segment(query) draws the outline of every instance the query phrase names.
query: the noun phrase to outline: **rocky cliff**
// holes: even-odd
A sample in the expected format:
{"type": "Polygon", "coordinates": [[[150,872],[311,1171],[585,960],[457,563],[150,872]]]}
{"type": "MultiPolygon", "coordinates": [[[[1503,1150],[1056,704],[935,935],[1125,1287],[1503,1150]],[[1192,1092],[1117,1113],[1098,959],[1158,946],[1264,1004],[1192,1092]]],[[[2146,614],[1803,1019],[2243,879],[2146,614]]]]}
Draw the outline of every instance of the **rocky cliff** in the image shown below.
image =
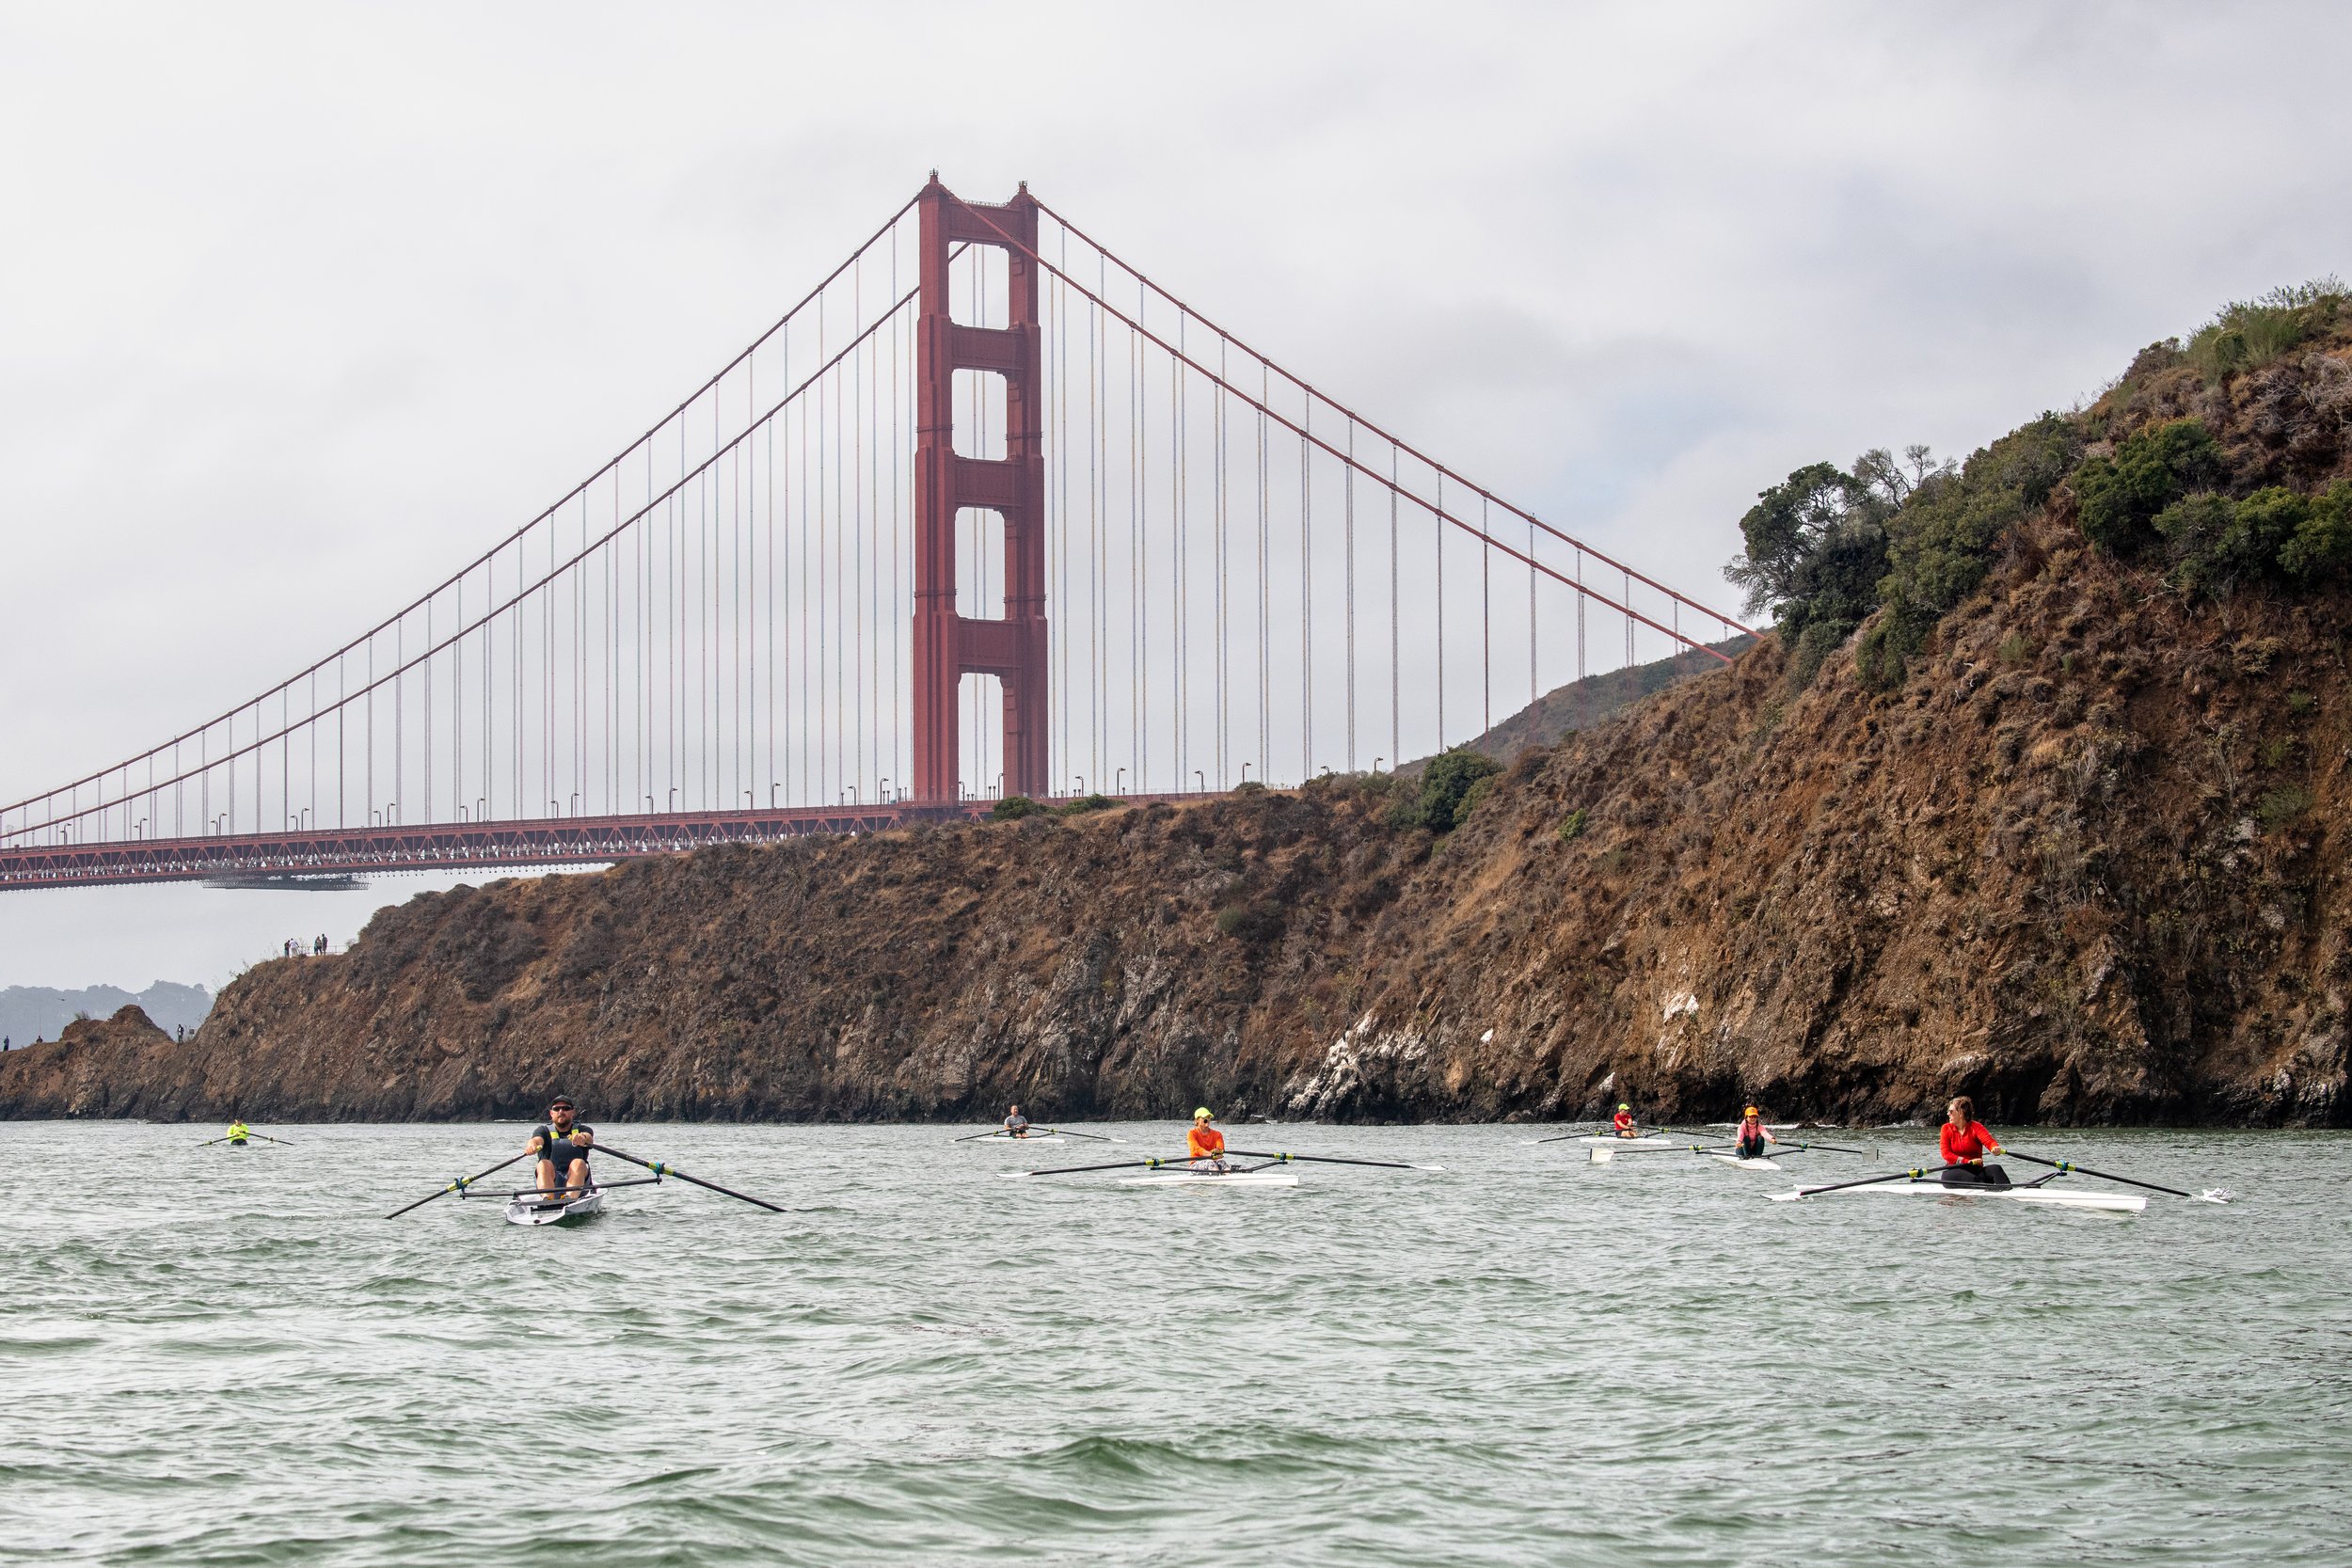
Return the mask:
{"type": "Polygon", "coordinates": [[[2030,428],[2080,479],[1993,494],[1963,471],[1892,554],[1915,588],[1795,671],[1778,640],[1515,760],[1450,834],[1394,825],[1397,780],[1327,780],[1305,789],[698,855],[424,896],[381,913],[346,956],[265,963],[227,989],[193,1041],[73,1038],[0,1058],[0,1114],[364,1119],[524,1114],[564,1089],[599,1117],[992,1118],[1015,1099],[1045,1117],[1177,1115],[1204,1101],[1227,1114],[1395,1119],[1585,1115],[1626,1098],[1658,1117],[1717,1116],[1754,1099],[1776,1117],[1888,1119],[1934,1115],[1949,1093],[1972,1092],[1994,1121],[2344,1122],[2352,754],[2352,490],[2344,487],[2352,340],[2338,332],[2265,365],[2201,369],[2193,353],[2148,356],[2099,406],[2030,428]]]}
{"type": "Polygon", "coordinates": [[[1836,663],[1792,694],[1775,644],[1518,761],[1450,836],[1387,827],[1388,795],[1364,782],[1057,817],[710,853],[424,896],[381,913],[347,956],[276,961],[246,973],[186,1044],[64,1041],[0,1058],[0,1105],[12,1115],[402,1118],[524,1113],[560,1087],[608,1115],[783,1118],[993,1116],[1014,1099],[1054,1115],[1172,1116],[1198,1101],[1282,1116],[1413,1118],[1586,1114],[1626,1097],[1660,1116],[1713,1114],[1756,1098],[1776,1114],[1898,1119],[1965,1089],[2007,1120],[2342,1121],[2351,969],[2344,867],[2352,714],[2340,599],[2185,607],[2046,521],[2028,532],[1897,691],[1869,695],[1836,663]]]}

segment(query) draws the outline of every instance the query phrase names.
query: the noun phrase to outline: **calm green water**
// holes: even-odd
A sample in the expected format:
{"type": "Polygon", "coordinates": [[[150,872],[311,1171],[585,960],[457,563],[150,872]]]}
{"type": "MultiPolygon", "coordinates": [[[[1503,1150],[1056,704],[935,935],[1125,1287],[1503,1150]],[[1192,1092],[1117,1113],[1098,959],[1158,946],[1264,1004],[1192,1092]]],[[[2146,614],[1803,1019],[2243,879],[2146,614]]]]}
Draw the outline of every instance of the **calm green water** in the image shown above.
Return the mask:
{"type": "MultiPolygon", "coordinates": [[[[2242,1197],[2228,1209],[2160,1199],[2138,1217],[1912,1197],[1768,1204],[1788,1180],[1681,1159],[1601,1167],[1507,1128],[1253,1130],[1236,1145],[1439,1160],[1448,1175],[1317,1169],[1297,1191],[1200,1192],[993,1180],[1021,1155],[1080,1164],[1104,1145],[952,1146],[942,1129],[602,1127],[609,1141],[793,1206],[781,1217],[677,1184],[615,1192],[612,1213],[572,1228],[511,1227],[492,1202],[445,1198],[394,1223],[383,1212],[518,1147],[522,1127],[280,1128],[298,1147],[195,1149],[213,1128],[0,1123],[11,1184],[0,1289],[0,1560],[39,1563],[565,1564],[1319,1564],[2340,1563],[2352,1560],[2344,1489],[2352,1445],[2352,1242],[2344,1135],[2113,1133],[2021,1139],[2024,1147],[2242,1197]]],[[[1920,1157],[1918,1132],[1878,1134],[1889,1156],[1920,1157]]],[[[1156,1152],[1172,1130],[1112,1128],[1156,1152]]]]}

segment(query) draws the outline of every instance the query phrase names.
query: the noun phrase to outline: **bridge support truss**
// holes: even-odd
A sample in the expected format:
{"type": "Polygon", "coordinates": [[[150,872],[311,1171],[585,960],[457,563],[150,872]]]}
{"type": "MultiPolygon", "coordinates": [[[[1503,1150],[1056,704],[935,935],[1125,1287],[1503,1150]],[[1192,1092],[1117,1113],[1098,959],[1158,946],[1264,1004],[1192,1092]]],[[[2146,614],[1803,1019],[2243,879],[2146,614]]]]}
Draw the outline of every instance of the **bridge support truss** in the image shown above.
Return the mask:
{"type": "MultiPolygon", "coordinates": [[[[966,205],[933,176],[918,199],[920,263],[915,378],[917,441],[915,464],[913,749],[914,798],[931,802],[957,800],[961,790],[959,687],[967,673],[993,674],[1002,686],[1004,792],[1036,797],[1049,794],[1048,626],[1046,615],[1044,425],[1037,205],[1024,187],[1006,206],[966,205]],[[967,617],[957,612],[957,520],[965,509],[993,510],[1002,517],[1005,594],[1001,618],[967,617]],[[1007,326],[959,325],[949,308],[949,257],[962,245],[995,245],[1007,257],[1007,326]],[[1000,375],[1005,386],[1006,448],[1001,459],[960,455],[955,449],[954,376],[960,370],[1000,375]]],[[[975,795],[994,781],[972,780],[975,795]]]]}

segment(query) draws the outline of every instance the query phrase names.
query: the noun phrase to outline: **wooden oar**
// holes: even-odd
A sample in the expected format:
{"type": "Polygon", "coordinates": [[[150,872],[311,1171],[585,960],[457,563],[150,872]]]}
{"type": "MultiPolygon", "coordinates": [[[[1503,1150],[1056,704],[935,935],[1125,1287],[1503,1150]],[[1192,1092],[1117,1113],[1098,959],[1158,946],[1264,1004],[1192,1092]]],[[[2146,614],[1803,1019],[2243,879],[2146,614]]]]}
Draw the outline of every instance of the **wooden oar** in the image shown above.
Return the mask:
{"type": "Polygon", "coordinates": [[[1919,1179],[1963,1167],[1959,1163],[1932,1167],[1918,1167],[1892,1173],[1832,1184],[1799,1189],[1793,1196],[1803,1197],[1866,1185],[1919,1179]]]}
{"type": "Polygon", "coordinates": [[[2080,1166],[2071,1162],[2047,1160],[2005,1148],[1998,1152],[2005,1157],[2012,1157],[2048,1167],[2057,1172],[2080,1174],[2194,1200],[2226,1204],[2233,1196],[2223,1189],[2214,1189],[2202,1194],[2195,1194],[2080,1166]]]}
{"type": "Polygon", "coordinates": [[[595,1150],[610,1154],[647,1169],[659,1177],[671,1177],[755,1205],[774,1212],[782,1213],[789,1212],[778,1206],[692,1176],[665,1164],[644,1160],[618,1149],[608,1144],[596,1142],[589,1146],[595,1150]]]}
{"type": "Polygon", "coordinates": [[[388,1214],[386,1218],[395,1218],[451,1192],[461,1192],[490,1175],[523,1159],[532,1157],[537,1150],[527,1149],[497,1164],[473,1177],[458,1179],[438,1191],[388,1214]]]}
{"type": "Polygon", "coordinates": [[[1441,1165],[1410,1163],[1260,1151],[1228,1150],[1232,1157],[1266,1160],[1270,1162],[1311,1162],[1438,1172],[1442,1172],[1447,1168],[1441,1165]]]}

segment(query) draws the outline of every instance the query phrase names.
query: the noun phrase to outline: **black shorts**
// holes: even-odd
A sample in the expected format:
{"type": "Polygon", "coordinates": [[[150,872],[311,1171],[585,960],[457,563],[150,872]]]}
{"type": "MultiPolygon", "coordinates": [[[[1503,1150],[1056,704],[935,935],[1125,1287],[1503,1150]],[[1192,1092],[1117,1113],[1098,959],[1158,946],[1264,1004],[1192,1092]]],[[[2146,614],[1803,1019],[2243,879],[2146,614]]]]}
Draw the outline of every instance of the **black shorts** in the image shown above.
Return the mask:
{"type": "Polygon", "coordinates": [[[2007,1187],[2012,1184],[2005,1168],[1997,1164],[1987,1163],[1981,1166],[1964,1166],[1941,1172],[1942,1184],[1955,1186],[1987,1186],[2007,1187]]]}

